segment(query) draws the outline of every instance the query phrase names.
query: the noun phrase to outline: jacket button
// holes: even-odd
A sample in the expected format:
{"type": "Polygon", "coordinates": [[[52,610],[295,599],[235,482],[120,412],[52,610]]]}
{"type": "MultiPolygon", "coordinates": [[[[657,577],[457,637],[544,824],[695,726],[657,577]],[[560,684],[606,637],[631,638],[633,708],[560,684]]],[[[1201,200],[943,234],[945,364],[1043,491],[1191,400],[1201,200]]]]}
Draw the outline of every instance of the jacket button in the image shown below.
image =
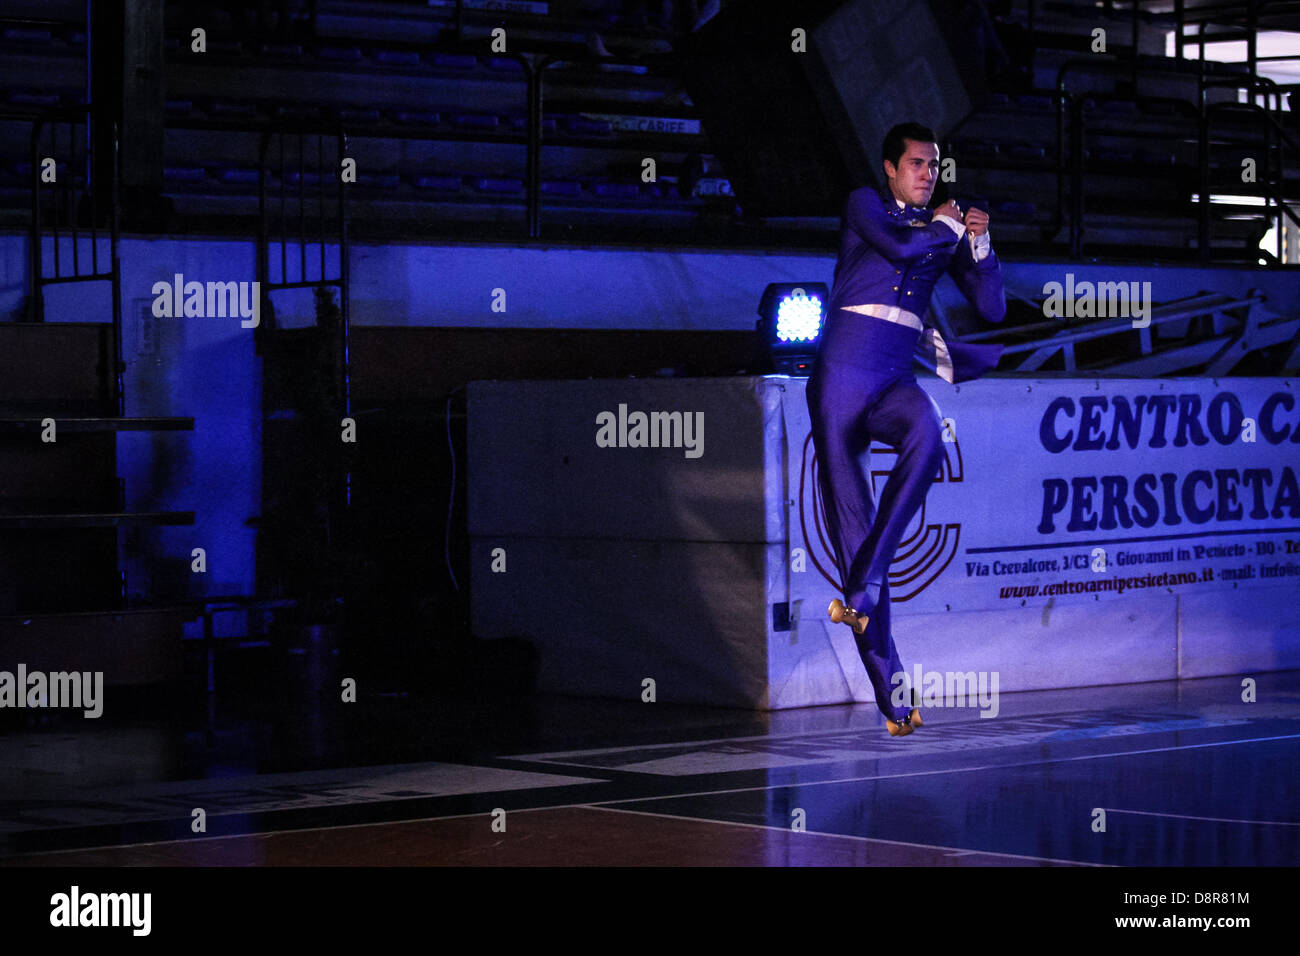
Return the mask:
{"type": "Polygon", "coordinates": [[[892,290],[896,292],[899,291],[899,287],[898,286],[894,286],[893,288],[892,286],[892,290]]]}
{"type": "Polygon", "coordinates": [[[896,275],[901,274],[901,270],[896,270],[896,275]]]}
{"type": "Polygon", "coordinates": [[[913,294],[913,292],[912,290],[908,290],[906,293],[906,295],[910,295],[909,296],[913,294]]]}

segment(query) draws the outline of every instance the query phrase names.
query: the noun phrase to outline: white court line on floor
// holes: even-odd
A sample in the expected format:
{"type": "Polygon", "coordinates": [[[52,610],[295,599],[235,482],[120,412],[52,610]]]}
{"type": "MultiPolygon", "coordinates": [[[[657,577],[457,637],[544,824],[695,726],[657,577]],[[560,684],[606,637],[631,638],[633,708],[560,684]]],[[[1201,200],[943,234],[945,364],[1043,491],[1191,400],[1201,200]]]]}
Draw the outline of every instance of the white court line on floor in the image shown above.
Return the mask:
{"type": "MultiPolygon", "coordinates": [[[[1196,749],[1200,748],[1300,738],[1299,734],[1132,751],[1049,759],[1012,764],[998,764],[978,767],[877,775],[821,781],[805,781],[757,787],[750,787],[595,802],[520,808],[510,811],[518,813],[565,809],[610,809],[612,804],[661,800],[798,787],[805,787],[846,782],[860,782],[901,777],[1043,765],[1054,763],[1196,749]]],[[[179,844],[209,840],[247,839],[290,833],[315,833],[354,828],[398,825],[475,817],[488,817],[488,812],[475,812],[400,820],[380,821],[309,828],[291,828],[207,837],[197,837],[192,840],[171,840],[126,844],[114,844],[23,854],[10,858],[16,860],[26,856],[40,856],[179,844]]],[[[640,811],[654,815],[653,811],[640,811]]]]}
{"type": "MultiPolygon", "coordinates": [[[[717,744],[750,743],[761,740],[775,742],[810,739],[884,730],[884,723],[864,723],[860,725],[828,729],[797,731],[779,734],[758,734],[641,745],[636,744],[581,750],[566,750],[541,753],[502,755],[502,759],[547,762],[559,762],[557,758],[577,756],[597,756],[634,751],[649,751],[695,747],[717,744]]],[[[1044,714],[1031,714],[1015,719],[1025,722],[1065,717],[1076,718],[1084,714],[1105,714],[1114,712],[1098,709],[1084,712],[1063,710],[1044,714]]],[[[958,729],[968,726],[968,721],[929,724],[935,729],[958,729]]],[[[1202,718],[1199,714],[1168,713],[1164,716],[1193,720],[1202,718]]]]}
{"type": "Polygon", "coordinates": [[[981,727],[967,723],[939,724],[924,733],[924,739],[865,741],[860,731],[828,731],[795,735],[797,743],[821,750],[815,756],[784,753],[778,748],[788,737],[754,736],[717,741],[718,747],[699,741],[604,749],[502,757],[522,763],[559,768],[577,768],[589,774],[600,771],[678,777],[816,766],[822,764],[937,756],[948,753],[995,750],[1074,741],[1111,739],[1192,730],[1205,730],[1244,726],[1252,722],[1244,717],[1220,718],[1166,714],[1161,721],[1113,722],[1100,733],[1062,726],[1051,726],[1049,718],[1031,718],[1017,722],[1019,730],[1001,729],[992,736],[981,727]],[[609,753],[628,755],[628,761],[603,763],[591,758],[609,753]],[[657,760],[649,757],[646,752],[668,750],[678,752],[657,760]],[[1050,724],[1034,726],[1039,719],[1050,724]]]}
{"type": "Polygon", "coordinates": [[[608,777],[559,773],[553,767],[513,768],[433,762],[427,763],[367,766],[169,781],[130,784],[95,791],[96,812],[78,817],[81,801],[75,799],[70,813],[66,801],[36,802],[45,824],[24,826],[5,819],[0,825],[0,838],[23,832],[51,831],[66,827],[125,826],[138,823],[163,823],[188,818],[191,806],[206,807],[208,819],[292,810],[308,810],[368,804],[390,804],[396,801],[477,795],[482,793],[607,783],[608,777]]]}
{"type": "Polygon", "coordinates": [[[707,796],[826,785],[840,783],[852,783],[920,776],[1003,769],[1030,766],[1042,766],[1047,764],[1176,751],[1257,742],[1292,739],[1300,739],[1300,734],[1260,738],[1253,738],[1139,750],[1043,759],[1024,762],[858,776],[820,781],[800,781],[762,786],[730,788],[711,791],[653,797],[626,798],[607,801],[596,801],[578,806],[604,806],[620,803],[675,799],[698,796],[707,796]]]}
{"type": "MultiPolygon", "coordinates": [[[[390,821],[301,829],[265,831],[248,834],[236,834],[196,838],[192,840],[173,840],[113,845],[31,853],[23,856],[40,857],[153,847],[236,839],[247,839],[289,833],[305,834],[357,828],[410,824],[476,817],[488,817],[485,813],[480,812],[398,821],[390,821]]],[[[803,834],[870,843],[887,844],[923,849],[945,851],[947,856],[979,855],[1092,867],[1108,867],[1112,864],[1106,864],[1013,854],[996,851],[969,849],[809,830],[803,834]]],[[[542,813],[554,810],[581,809],[675,819],[692,822],[789,832],[784,827],[601,806],[576,804],[551,807],[528,808],[509,812],[522,813],[542,813]]],[[[21,860],[21,856],[12,859],[21,860]]]]}
{"type": "MultiPolygon", "coordinates": [[[[979,855],[1081,866],[1106,867],[1111,865],[983,850],[952,847],[828,832],[822,831],[807,830],[798,832],[799,836],[811,835],[876,844],[885,844],[928,850],[951,851],[946,855],[979,855]]],[[[674,819],[697,823],[720,824],[790,834],[796,832],[784,827],[727,820],[718,820],[680,815],[606,807],[591,807],[603,811],[674,819]]]]}
{"type": "Polygon", "coordinates": [[[1189,820],[1269,826],[1279,826],[1300,827],[1300,822],[1271,821],[1249,820],[1229,818],[1220,818],[1197,816],[1180,814],[1112,808],[1100,808],[1110,813],[1163,817],[1189,820]]]}

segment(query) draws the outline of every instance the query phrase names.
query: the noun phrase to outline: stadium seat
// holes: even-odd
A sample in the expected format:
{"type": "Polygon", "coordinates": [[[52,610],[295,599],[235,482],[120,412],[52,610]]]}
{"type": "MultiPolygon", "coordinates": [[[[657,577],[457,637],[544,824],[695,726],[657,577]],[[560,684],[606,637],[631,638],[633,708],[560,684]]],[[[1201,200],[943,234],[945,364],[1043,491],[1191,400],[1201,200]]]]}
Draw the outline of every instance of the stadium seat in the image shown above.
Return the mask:
{"type": "Polygon", "coordinates": [[[464,184],[464,176],[460,174],[442,174],[432,173],[419,175],[413,178],[412,183],[416,188],[447,192],[455,192],[461,190],[464,184]]]}
{"type": "Polygon", "coordinates": [[[493,177],[471,176],[468,181],[474,189],[480,192],[502,195],[511,195],[518,196],[524,193],[524,183],[522,179],[503,177],[493,177]]]}

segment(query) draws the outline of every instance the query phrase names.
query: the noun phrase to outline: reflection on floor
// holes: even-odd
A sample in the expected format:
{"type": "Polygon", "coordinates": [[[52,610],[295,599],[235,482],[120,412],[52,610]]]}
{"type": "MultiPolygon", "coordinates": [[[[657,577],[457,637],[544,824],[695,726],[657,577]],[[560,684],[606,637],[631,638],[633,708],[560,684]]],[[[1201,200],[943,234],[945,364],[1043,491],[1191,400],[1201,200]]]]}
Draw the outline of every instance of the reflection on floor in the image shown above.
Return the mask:
{"type": "Polygon", "coordinates": [[[7,865],[1143,865],[1203,866],[1290,865],[1300,859],[1296,763],[1300,748],[1300,673],[1257,675],[1257,703],[1243,703],[1238,678],[1003,695],[997,718],[983,720],[976,709],[925,708],[925,726],[907,738],[889,738],[873,706],[823,707],[769,714],[573,699],[421,701],[412,698],[363,700],[332,718],[298,712],[217,724],[213,735],[135,721],[99,724],[62,719],[0,732],[0,760],[8,769],[0,796],[0,863],[7,865]]]}

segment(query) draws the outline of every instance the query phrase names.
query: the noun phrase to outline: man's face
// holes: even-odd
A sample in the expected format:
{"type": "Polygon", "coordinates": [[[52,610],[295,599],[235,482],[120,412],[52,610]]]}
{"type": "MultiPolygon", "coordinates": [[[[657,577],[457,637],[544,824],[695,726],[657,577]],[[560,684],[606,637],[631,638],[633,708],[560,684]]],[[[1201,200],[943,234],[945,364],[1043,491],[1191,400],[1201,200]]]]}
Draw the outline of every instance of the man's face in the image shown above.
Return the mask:
{"type": "Polygon", "coordinates": [[[893,195],[905,203],[923,208],[929,203],[937,181],[939,166],[939,149],[937,143],[905,139],[906,148],[896,165],[885,159],[884,166],[893,195]]]}

